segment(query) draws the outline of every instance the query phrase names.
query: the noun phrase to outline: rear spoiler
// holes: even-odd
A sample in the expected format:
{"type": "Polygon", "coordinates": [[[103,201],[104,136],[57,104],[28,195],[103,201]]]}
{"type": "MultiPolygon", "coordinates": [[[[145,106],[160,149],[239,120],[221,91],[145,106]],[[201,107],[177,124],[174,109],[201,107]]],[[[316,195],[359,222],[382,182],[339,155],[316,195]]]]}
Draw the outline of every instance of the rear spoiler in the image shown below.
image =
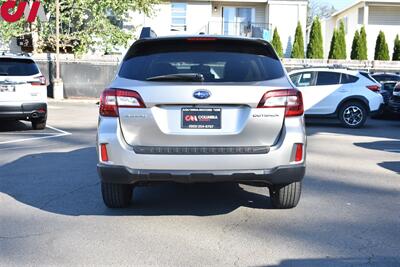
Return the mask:
{"type": "Polygon", "coordinates": [[[154,38],[158,37],[156,36],[158,35],[154,32],[155,31],[150,28],[152,27],[143,27],[141,32],[140,37],[139,39],[154,38]]]}

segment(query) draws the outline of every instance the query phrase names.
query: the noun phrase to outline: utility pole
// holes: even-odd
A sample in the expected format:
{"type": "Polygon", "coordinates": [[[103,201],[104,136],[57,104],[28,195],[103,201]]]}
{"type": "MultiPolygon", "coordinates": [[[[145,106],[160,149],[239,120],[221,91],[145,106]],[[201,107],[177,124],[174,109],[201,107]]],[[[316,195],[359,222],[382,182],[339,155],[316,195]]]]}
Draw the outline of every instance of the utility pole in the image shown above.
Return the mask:
{"type": "Polygon", "coordinates": [[[53,95],[54,99],[63,99],[64,97],[64,93],[63,82],[61,78],[60,71],[60,4],[59,0],[56,0],[56,76],[53,85],[53,95]]]}

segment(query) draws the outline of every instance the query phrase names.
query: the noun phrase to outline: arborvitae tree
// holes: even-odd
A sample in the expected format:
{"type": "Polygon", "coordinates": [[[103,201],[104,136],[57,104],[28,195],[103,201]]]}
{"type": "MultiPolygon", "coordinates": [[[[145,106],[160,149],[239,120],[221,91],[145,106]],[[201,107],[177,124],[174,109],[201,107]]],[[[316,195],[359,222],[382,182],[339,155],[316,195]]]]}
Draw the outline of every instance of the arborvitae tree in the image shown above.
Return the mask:
{"type": "Polygon", "coordinates": [[[340,54],[338,55],[338,59],[345,59],[347,58],[346,43],[346,35],[345,28],[343,20],[341,20],[338,33],[338,38],[339,48],[340,54]]]}
{"type": "Polygon", "coordinates": [[[360,34],[359,45],[358,60],[368,60],[368,56],[367,41],[367,37],[364,25],[361,29],[360,34]]]}
{"type": "Polygon", "coordinates": [[[399,35],[397,35],[395,40],[394,47],[393,57],[393,61],[400,61],[400,42],[399,35]]]}
{"type": "Polygon", "coordinates": [[[335,28],[334,30],[331,41],[330,45],[329,56],[328,54],[328,59],[335,59],[336,53],[338,52],[334,51],[336,46],[337,40],[336,42],[337,36],[337,31],[335,28]]]}
{"type": "Polygon", "coordinates": [[[274,31],[273,36],[272,43],[271,43],[277,53],[280,58],[283,58],[283,49],[282,44],[277,28],[275,28],[274,31]]]}
{"type": "Polygon", "coordinates": [[[296,29],[295,38],[292,50],[291,57],[292,58],[304,58],[305,56],[304,41],[304,37],[302,29],[301,24],[299,21],[296,29]]]}
{"type": "Polygon", "coordinates": [[[359,55],[360,39],[360,35],[358,30],[356,30],[353,40],[351,54],[351,59],[353,60],[357,60],[359,59],[359,55]]]}
{"type": "Polygon", "coordinates": [[[374,59],[377,60],[387,61],[390,60],[388,45],[385,38],[385,35],[381,30],[377,38],[375,50],[375,55],[374,59]]]}
{"type": "Polygon", "coordinates": [[[321,26],[320,21],[318,17],[316,17],[312,25],[310,35],[310,40],[307,47],[307,58],[314,59],[322,59],[323,57],[323,43],[321,26]]]}

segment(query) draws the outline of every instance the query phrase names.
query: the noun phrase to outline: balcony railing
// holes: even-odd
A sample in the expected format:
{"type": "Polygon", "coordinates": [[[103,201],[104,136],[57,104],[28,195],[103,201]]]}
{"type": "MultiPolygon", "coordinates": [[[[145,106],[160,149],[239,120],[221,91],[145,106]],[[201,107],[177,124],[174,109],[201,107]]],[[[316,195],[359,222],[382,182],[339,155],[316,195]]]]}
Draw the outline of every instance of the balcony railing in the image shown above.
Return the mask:
{"type": "Polygon", "coordinates": [[[237,36],[248,37],[261,38],[269,40],[272,38],[271,33],[271,24],[263,23],[242,22],[220,21],[210,21],[205,27],[205,34],[220,35],[237,36]]]}

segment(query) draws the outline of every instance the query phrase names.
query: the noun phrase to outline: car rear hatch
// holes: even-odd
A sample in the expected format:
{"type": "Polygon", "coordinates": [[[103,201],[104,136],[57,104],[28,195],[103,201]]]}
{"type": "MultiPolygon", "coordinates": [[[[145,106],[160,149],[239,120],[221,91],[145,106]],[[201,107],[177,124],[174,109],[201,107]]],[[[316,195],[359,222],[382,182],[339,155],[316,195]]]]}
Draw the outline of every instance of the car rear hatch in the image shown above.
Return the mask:
{"type": "Polygon", "coordinates": [[[284,103],[280,103],[282,96],[286,99],[291,86],[280,62],[270,45],[262,41],[208,38],[182,38],[140,41],[131,48],[122,64],[119,76],[111,86],[117,95],[119,118],[123,136],[128,144],[137,147],[199,147],[199,151],[204,147],[228,147],[233,149],[225,151],[250,153],[265,152],[265,148],[276,143],[282,130],[287,109],[284,103]],[[266,92],[277,91],[275,95],[266,92]]]}
{"type": "Polygon", "coordinates": [[[16,58],[0,58],[0,104],[3,104],[17,102],[36,102],[46,98],[47,94],[46,87],[46,82],[33,60],[28,59],[16,58]]]}

